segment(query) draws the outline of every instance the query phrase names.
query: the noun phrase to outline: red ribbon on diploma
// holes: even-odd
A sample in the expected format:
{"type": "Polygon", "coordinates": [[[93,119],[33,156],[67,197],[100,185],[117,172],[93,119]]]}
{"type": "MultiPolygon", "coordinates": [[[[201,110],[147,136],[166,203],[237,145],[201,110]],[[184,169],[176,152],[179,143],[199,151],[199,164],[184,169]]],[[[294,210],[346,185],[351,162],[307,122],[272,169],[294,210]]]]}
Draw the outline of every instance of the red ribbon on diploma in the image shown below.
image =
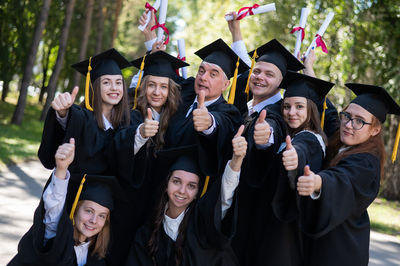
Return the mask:
{"type": "Polygon", "coordinates": [[[303,28],[299,26],[300,27],[297,27],[293,28],[291,32],[290,33],[292,34],[297,31],[301,31],[302,37],[302,41],[304,40],[305,34],[304,28],[303,28]]]}
{"type": "MultiPolygon", "coordinates": [[[[157,10],[151,5],[147,2],[146,1],[145,8],[151,10],[149,11],[154,11],[155,15],[157,13],[157,10]]],[[[157,17],[155,16],[155,23],[158,24],[157,17]]]]}
{"type": "Polygon", "coordinates": [[[254,15],[253,10],[254,8],[258,8],[260,6],[257,4],[252,5],[254,6],[248,7],[244,7],[239,10],[238,13],[239,14],[243,11],[247,9],[247,11],[237,17],[236,20],[240,20],[244,18],[247,14],[252,15],[254,15]]]}
{"type": "MultiPolygon", "coordinates": [[[[185,62],[186,62],[186,57],[182,57],[178,54],[177,58],[185,62]]],[[[177,75],[180,76],[179,71],[179,69],[175,69],[177,75]]]]}
{"type": "Polygon", "coordinates": [[[321,48],[324,53],[328,53],[328,51],[326,45],[323,40],[322,38],[323,37],[318,34],[316,34],[316,45],[317,47],[321,47],[321,48]]]}
{"type": "Polygon", "coordinates": [[[152,27],[151,30],[152,31],[158,28],[162,28],[165,33],[167,34],[167,38],[164,42],[163,44],[167,45],[169,41],[169,30],[165,27],[165,23],[162,24],[158,23],[152,27]]]}

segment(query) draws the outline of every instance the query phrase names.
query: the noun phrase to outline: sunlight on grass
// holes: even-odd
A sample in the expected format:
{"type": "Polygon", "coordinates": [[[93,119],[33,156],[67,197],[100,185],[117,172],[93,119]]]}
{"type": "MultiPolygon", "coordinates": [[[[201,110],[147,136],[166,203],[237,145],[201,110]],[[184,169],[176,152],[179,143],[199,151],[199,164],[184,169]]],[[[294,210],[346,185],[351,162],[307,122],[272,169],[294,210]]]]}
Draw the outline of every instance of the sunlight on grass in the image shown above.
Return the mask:
{"type": "Polygon", "coordinates": [[[377,198],[371,205],[368,209],[369,214],[371,222],[371,229],[379,232],[396,236],[400,239],[400,202],[394,201],[388,201],[382,198],[377,198]]]}

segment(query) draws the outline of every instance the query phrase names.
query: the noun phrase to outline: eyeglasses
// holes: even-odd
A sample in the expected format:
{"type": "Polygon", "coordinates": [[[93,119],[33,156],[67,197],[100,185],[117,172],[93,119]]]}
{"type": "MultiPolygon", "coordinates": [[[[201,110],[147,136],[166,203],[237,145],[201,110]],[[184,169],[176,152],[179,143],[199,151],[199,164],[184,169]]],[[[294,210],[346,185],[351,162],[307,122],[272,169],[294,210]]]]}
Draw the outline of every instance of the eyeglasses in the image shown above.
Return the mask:
{"type": "Polygon", "coordinates": [[[346,125],[350,120],[352,125],[353,129],[358,130],[360,130],[365,124],[369,125],[373,124],[371,123],[366,122],[360,118],[351,118],[351,116],[349,113],[345,112],[340,112],[340,120],[343,125],[346,125]]]}

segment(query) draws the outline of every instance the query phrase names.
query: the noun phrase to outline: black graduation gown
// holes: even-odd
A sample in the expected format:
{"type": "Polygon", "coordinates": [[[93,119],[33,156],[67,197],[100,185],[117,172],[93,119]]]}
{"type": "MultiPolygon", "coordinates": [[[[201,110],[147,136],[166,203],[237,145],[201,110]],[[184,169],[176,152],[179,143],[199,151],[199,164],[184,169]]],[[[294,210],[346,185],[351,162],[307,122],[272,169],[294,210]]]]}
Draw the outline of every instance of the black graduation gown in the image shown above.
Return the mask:
{"type": "Polygon", "coordinates": [[[38,152],[39,159],[46,168],[51,169],[55,168],[55,161],[54,156],[59,146],[64,143],[69,141],[70,138],[75,138],[75,144],[76,150],[74,160],[68,169],[72,173],[86,173],[102,175],[114,175],[112,169],[110,169],[105,151],[114,135],[114,129],[103,130],[99,128],[92,112],[86,109],[74,104],[69,110],[66,130],[64,131],[56,119],[56,114],[54,109],[50,108],[48,112],[44,126],[41,143],[38,152]]]}
{"type": "Polygon", "coordinates": [[[361,265],[368,265],[369,257],[370,223],[367,208],[371,204],[378,194],[380,181],[380,165],[379,158],[369,153],[361,153],[350,155],[342,159],[336,166],[329,168],[318,173],[322,179],[321,195],[319,200],[314,201],[308,198],[303,198],[300,207],[300,225],[304,233],[313,238],[309,248],[309,253],[306,258],[306,265],[350,265],[354,266],[361,265]]]}
{"type": "MultiPolygon", "coordinates": [[[[239,265],[237,260],[230,245],[230,241],[235,230],[235,217],[231,221],[222,228],[221,209],[220,193],[221,185],[220,178],[218,181],[214,182],[205,196],[200,199],[192,208],[194,208],[189,214],[188,221],[182,253],[183,258],[180,266],[232,266],[239,265]]],[[[130,265],[153,266],[153,262],[147,251],[146,245],[151,234],[151,228],[148,224],[139,229],[136,235],[135,241],[132,246],[126,265],[130,265]]],[[[158,243],[158,250],[155,257],[156,265],[171,266],[176,265],[175,258],[175,243],[165,232],[161,225],[161,232],[158,243]]],[[[232,213],[236,217],[236,199],[231,207],[232,213]]]]}
{"type": "MultiPolygon", "coordinates": [[[[46,245],[43,245],[44,242],[45,226],[43,222],[45,211],[43,198],[41,198],[39,205],[34,214],[33,224],[27,233],[23,236],[18,245],[18,254],[10,261],[9,266],[19,266],[23,265],[40,266],[52,266],[56,265],[69,266],[73,266],[78,265],[74,248],[73,231],[73,226],[71,221],[69,218],[69,211],[71,208],[71,203],[73,200],[71,195],[75,195],[75,193],[70,193],[70,191],[76,191],[77,187],[69,182],[68,191],[65,204],[57,227],[57,233],[55,237],[47,241],[46,245]]],[[[86,266],[87,265],[100,266],[106,265],[105,260],[90,255],[90,250],[89,248],[86,266]]],[[[45,189],[50,182],[51,176],[45,187],[45,189]]]]}

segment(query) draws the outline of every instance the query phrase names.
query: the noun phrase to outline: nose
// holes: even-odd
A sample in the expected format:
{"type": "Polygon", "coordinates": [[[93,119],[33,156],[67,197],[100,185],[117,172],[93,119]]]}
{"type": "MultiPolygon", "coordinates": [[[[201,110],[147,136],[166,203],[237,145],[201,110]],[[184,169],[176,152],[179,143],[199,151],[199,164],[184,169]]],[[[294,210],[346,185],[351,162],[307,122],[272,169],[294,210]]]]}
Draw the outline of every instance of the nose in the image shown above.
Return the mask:
{"type": "Polygon", "coordinates": [[[178,190],[180,194],[184,194],[185,192],[185,187],[186,186],[182,185],[178,188],[180,189],[178,190]]]}
{"type": "Polygon", "coordinates": [[[154,95],[159,95],[160,93],[160,87],[158,86],[156,86],[153,92],[154,95]]]}
{"type": "Polygon", "coordinates": [[[92,215],[91,216],[89,221],[94,224],[95,224],[97,220],[97,216],[94,214],[92,215]]]}
{"type": "Polygon", "coordinates": [[[289,115],[293,115],[296,114],[296,111],[294,107],[291,107],[289,111],[289,115]]]}
{"type": "Polygon", "coordinates": [[[352,122],[353,121],[349,120],[343,125],[347,128],[353,128],[352,122]]]}

